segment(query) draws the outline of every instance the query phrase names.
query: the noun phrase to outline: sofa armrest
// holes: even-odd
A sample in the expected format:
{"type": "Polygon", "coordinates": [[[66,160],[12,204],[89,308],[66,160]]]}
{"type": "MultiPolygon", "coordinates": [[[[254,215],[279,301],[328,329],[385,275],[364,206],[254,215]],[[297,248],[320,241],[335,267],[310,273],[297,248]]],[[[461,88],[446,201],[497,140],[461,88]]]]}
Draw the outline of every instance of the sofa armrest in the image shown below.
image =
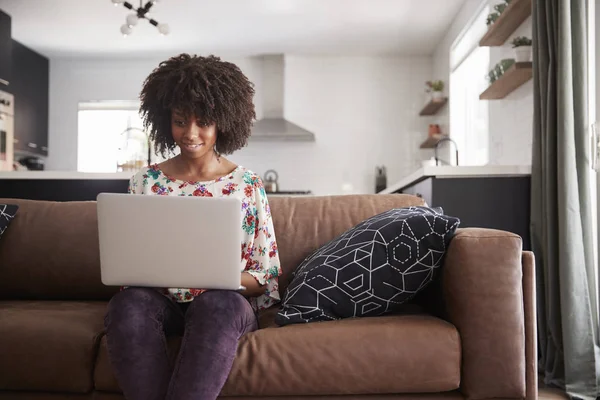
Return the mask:
{"type": "Polygon", "coordinates": [[[526,368],[524,302],[523,296],[522,241],[519,236],[508,232],[488,229],[467,228],[458,230],[447,251],[442,277],[442,290],[447,318],[457,329],[460,335],[462,348],[461,391],[468,399],[501,398],[517,398],[522,399],[526,397],[526,368]]]}
{"type": "Polygon", "coordinates": [[[536,280],[535,271],[535,260],[533,252],[526,250],[523,254],[523,287],[524,303],[525,331],[526,371],[526,381],[527,389],[526,400],[538,400],[538,366],[537,357],[538,353],[537,330],[536,280]]]}

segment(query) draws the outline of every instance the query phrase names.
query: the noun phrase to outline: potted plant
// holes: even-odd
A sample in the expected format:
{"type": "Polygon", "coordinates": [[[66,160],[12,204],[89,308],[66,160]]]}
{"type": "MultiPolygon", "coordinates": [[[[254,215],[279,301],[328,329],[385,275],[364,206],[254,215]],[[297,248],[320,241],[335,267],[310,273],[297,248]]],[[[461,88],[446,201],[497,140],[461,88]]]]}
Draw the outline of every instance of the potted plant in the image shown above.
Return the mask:
{"type": "Polygon", "coordinates": [[[496,71],[496,68],[492,68],[488,73],[487,77],[490,85],[494,83],[498,78],[496,71]]]}
{"type": "Polygon", "coordinates": [[[499,73],[502,75],[508,71],[512,66],[515,62],[515,59],[511,59],[513,58],[509,59],[505,59],[501,60],[498,64],[499,67],[501,72],[499,73]]]}
{"type": "Polygon", "coordinates": [[[505,10],[508,4],[504,3],[499,3],[494,6],[494,8],[499,15],[501,15],[505,10]]]}
{"type": "Polygon", "coordinates": [[[531,61],[532,49],[532,39],[522,36],[520,36],[513,39],[512,44],[515,51],[515,56],[516,62],[527,62],[531,61]]]}
{"type": "Polygon", "coordinates": [[[493,23],[497,22],[496,21],[500,16],[501,15],[497,12],[493,12],[489,14],[486,20],[486,23],[489,28],[493,23]]]}
{"type": "Polygon", "coordinates": [[[427,87],[426,91],[427,93],[431,93],[432,100],[435,101],[441,101],[443,98],[444,82],[441,80],[435,80],[433,81],[427,81],[426,83],[427,87]]]}

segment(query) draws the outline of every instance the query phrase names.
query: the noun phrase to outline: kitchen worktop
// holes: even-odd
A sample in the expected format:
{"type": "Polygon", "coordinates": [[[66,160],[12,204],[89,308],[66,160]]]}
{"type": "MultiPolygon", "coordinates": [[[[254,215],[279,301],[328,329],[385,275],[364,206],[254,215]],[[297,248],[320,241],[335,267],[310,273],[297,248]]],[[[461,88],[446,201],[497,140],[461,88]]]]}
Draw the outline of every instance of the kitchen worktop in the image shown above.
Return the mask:
{"type": "Polygon", "coordinates": [[[526,165],[522,166],[497,165],[479,166],[435,166],[425,166],[408,175],[402,179],[390,185],[385,189],[377,193],[386,194],[398,192],[407,187],[425,179],[430,177],[441,178],[439,179],[462,177],[460,178],[476,177],[474,178],[491,177],[497,177],[526,176],[531,174],[531,167],[526,165]]]}
{"type": "Polygon", "coordinates": [[[128,172],[100,173],[91,173],[68,171],[4,171],[0,173],[0,179],[28,179],[51,180],[119,180],[124,179],[128,180],[136,173],[132,171],[128,172]]]}
{"type": "MultiPolygon", "coordinates": [[[[98,194],[103,192],[114,193],[126,193],[129,185],[129,179],[136,173],[131,171],[110,173],[88,173],[69,171],[6,171],[0,173],[0,198],[18,198],[36,200],[59,201],[88,201],[95,200],[98,194]]],[[[288,197],[313,196],[310,191],[299,190],[269,193],[267,197],[288,197]]]]}

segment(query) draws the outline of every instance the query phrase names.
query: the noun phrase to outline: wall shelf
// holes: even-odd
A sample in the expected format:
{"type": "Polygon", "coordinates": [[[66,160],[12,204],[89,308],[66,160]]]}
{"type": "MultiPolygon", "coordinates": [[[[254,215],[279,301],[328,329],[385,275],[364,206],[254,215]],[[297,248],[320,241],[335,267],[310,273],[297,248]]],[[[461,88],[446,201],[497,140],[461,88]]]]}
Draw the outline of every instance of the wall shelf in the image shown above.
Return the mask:
{"type": "Polygon", "coordinates": [[[446,135],[438,134],[435,135],[431,136],[429,136],[420,146],[421,149],[431,149],[435,148],[438,143],[443,139],[449,136],[446,135]]]}
{"type": "Polygon", "coordinates": [[[439,100],[430,100],[424,107],[419,114],[421,116],[430,116],[434,115],[447,103],[448,99],[449,98],[445,97],[439,100]]]}
{"type": "Polygon", "coordinates": [[[510,36],[531,14],[532,10],[532,0],[512,0],[511,2],[497,20],[491,25],[486,33],[479,43],[480,46],[502,46],[510,36]]]}
{"type": "Polygon", "coordinates": [[[522,63],[515,63],[498,79],[493,83],[479,96],[480,100],[489,100],[502,99],[532,78],[533,73],[532,62],[524,62],[522,63]]]}

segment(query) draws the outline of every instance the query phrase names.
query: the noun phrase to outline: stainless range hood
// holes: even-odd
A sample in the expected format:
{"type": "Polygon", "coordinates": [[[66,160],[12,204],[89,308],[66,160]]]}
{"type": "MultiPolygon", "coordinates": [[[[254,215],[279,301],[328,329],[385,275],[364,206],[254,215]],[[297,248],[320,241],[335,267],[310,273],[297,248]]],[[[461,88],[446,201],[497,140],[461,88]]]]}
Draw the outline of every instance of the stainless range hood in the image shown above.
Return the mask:
{"type": "Polygon", "coordinates": [[[315,135],[311,132],[289,121],[284,118],[284,101],[285,61],[283,55],[266,55],[262,57],[262,95],[263,117],[255,122],[252,129],[251,141],[315,141],[315,135]]]}

